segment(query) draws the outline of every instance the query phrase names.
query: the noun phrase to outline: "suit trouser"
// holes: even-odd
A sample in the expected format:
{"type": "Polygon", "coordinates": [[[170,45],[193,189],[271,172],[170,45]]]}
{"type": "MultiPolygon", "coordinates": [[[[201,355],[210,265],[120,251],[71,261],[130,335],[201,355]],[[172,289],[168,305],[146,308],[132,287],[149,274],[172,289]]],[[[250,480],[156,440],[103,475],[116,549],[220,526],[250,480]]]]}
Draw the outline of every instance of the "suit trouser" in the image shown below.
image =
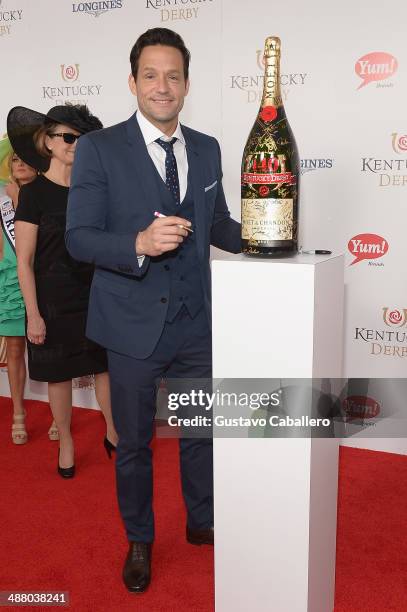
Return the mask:
{"type": "MultiPolygon", "coordinates": [[[[109,370],[114,424],[119,436],[116,460],[116,478],[119,506],[129,540],[151,542],[154,537],[154,518],[152,504],[153,483],[151,442],[156,408],[156,380],[163,376],[170,378],[212,378],[211,336],[204,308],[192,319],[183,308],[172,323],[166,322],[160,339],[152,355],[146,359],[137,359],[108,350],[109,370]]],[[[190,528],[205,529],[213,526],[213,456],[211,439],[192,439],[181,438],[179,442],[182,491],[187,510],[187,521],[190,528]]]]}

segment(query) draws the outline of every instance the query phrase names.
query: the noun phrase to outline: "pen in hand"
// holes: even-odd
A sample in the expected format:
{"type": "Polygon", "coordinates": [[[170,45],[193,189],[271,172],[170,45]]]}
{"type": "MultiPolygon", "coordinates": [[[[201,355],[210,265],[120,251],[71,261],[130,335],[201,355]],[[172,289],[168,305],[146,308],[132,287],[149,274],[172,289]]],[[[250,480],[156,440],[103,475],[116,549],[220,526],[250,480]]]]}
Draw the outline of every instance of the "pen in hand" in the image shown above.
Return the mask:
{"type": "MultiPolygon", "coordinates": [[[[160,218],[164,218],[168,216],[156,211],[154,212],[154,216],[160,218]]],[[[193,233],[193,230],[181,224],[177,226],[191,233],[193,233]]]]}

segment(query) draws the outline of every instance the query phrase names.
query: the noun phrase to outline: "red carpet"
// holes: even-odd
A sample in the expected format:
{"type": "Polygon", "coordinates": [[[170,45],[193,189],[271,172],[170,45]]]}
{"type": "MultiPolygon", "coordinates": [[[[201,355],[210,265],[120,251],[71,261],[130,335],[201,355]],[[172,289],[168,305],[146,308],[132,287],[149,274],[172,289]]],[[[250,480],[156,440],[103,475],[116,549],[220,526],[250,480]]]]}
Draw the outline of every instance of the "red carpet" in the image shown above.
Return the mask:
{"type": "MultiPolygon", "coordinates": [[[[121,571],[128,546],[116,503],[113,459],[109,461],[102,445],[104,431],[102,415],[92,410],[74,409],[73,434],[76,444],[77,476],[66,482],[56,474],[58,442],[50,442],[46,433],[51,421],[48,405],[38,402],[27,402],[29,442],[23,446],[12,445],[9,429],[12,402],[2,398],[0,411],[1,485],[0,509],[1,523],[0,552],[0,590],[36,591],[61,590],[70,592],[70,609],[76,611],[119,612],[134,611],[169,612],[182,610],[207,612],[213,609],[213,549],[206,546],[198,547],[187,544],[185,538],[185,516],[178,475],[177,440],[159,440],[155,445],[155,492],[156,540],[153,552],[153,581],[146,594],[136,595],[128,593],[122,584],[121,571]]],[[[39,606],[25,608],[39,611],[39,606]]]]}
{"type": "MultiPolygon", "coordinates": [[[[1,493],[0,502],[1,529],[0,546],[0,590],[34,591],[61,590],[70,591],[70,610],[104,612],[131,611],[150,612],[210,612],[214,609],[213,552],[209,547],[194,547],[186,543],[184,535],[185,516],[179,483],[177,441],[165,439],[155,440],[155,504],[157,533],[153,554],[153,582],[146,594],[130,595],[122,586],[121,571],[127,545],[116,505],[113,461],[109,462],[102,446],[103,420],[100,414],[90,410],[74,409],[73,433],[76,443],[77,476],[71,481],[63,481],[56,473],[58,443],[49,441],[46,433],[51,421],[48,405],[38,402],[27,402],[29,443],[19,447],[11,444],[10,430],[11,400],[1,398],[0,403],[1,493]]],[[[336,603],[334,612],[405,612],[407,608],[407,457],[343,448],[341,454],[336,603]]],[[[25,607],[26,611],[48,609],[44,607],[25,607]]]]}
{"type": "Polygon", "coordinates": [[[407,608],[407,457],[389,453],[382,453],[342,447],[340,461],[336,588],[335,612],[406,612],[407,608]]]}

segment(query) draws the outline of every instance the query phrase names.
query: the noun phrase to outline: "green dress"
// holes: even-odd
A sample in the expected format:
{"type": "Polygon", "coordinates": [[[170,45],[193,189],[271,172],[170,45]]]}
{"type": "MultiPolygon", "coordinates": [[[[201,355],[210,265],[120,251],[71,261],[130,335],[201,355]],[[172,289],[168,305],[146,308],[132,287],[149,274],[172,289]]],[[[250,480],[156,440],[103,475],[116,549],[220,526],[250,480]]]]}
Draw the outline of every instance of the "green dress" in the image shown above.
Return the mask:
{"type": "Polygon", "coordinates": [[[17,262],[16,255],[1,225],[0,230],[2,232],[3,246],[3,257],[0,261],[0,336],[25,336],[25,310],[24,303],[19,284],[17,274],[17,262]]]}

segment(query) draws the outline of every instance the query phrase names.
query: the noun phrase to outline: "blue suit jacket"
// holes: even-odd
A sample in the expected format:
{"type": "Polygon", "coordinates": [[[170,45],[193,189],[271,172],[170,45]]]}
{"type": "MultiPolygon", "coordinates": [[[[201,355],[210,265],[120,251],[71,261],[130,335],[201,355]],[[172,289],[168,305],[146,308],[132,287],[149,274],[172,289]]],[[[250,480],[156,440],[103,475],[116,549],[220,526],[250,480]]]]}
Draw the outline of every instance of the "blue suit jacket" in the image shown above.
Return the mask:
{"type": "MultiPolygon", "coordinates": [[[[160,336],[165,322],[170,290],[170,277],[164,266],[150,265],[150,258],[146,257],[142,266],[139,266],[135,250],[135,236],[154,221],[154,211],[161,211],[161,198],[156,179],[156,170],[149,155],[135,114],[129,120],[109,128],[85,135],[78,141],[72,175],[68,202],[66,244],[69,252],[76,260],[95,263],[95,272],[91,289],[87,325],[87,336],[107,348],[137,358],[146,358],[152,353],[160,336]]],[[[221,182],[222,178],[220,148],[214,138],[182,126],[186,142],[189,171],[188,180],[192,182],[195,212],[194,228],[206,311],[210,323],[210,244],[233,253],[240,252],[240,224],[230,218],[221,182]]]]}

